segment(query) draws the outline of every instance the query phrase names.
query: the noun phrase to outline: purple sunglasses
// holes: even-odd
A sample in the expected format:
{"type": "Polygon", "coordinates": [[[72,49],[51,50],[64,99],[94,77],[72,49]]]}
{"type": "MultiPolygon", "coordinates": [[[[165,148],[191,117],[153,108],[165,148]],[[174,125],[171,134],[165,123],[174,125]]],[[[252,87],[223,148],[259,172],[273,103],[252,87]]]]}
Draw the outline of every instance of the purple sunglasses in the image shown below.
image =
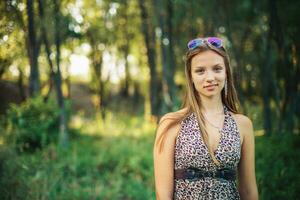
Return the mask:
{"type": "Polygon", "coordinates": [[[209,37],[205,38],[197,38],[192,40],[188,42],[188,46],[187,44],[189,50],[192,50],[201,45],[205,43],[206,42],[210,44],[215,47],[219,48],[222,47],[222,40],[220,38],[214,37],[209,37]]]}

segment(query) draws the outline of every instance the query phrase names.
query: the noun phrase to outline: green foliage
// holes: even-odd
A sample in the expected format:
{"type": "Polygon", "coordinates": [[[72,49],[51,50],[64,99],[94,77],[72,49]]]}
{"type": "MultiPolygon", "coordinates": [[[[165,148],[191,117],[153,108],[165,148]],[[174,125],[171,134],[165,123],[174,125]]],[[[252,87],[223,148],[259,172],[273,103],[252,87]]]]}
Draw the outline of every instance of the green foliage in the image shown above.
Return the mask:
{"type": "MultiPolygon", "coordinates": [[[[107,119],[101,124],[95,121],[85,121],[83,126],[79,132],[70,134],[73,136],[69,149],[60,149],[54,144],[49,145],[43,149],[32,154],[16,154],[12,151],[0,152],[1,167],[0,186],[0,196],[3,192],[11,199],[97,199],[155,199],[152,151],[154,139],[155,126],[145,123],[143,117],[135,117],[129,118],[123,114],[119,115],[107,113],[107,119]]],[[[299,158],[300,154],[299,147],[300,138],[298,135],[286,134],[285,136],[269,137],[262,136],[256,137],[256,173],[259,192],[261,200],[278,199],[297,199],[297,191],[300,178],[298,171],[300,165],[299,158]]]]}
{"type": "MultiPolygon", "coordinates": [[[[28,192],[23,194],[22,198],[18,198],[19,193],[12,193],[14,199],[71,199],[75,200],[90,199],[154,199],[153,170],[152,156],[151,151],[152,145],[151,143],[152,139],[148,137],[135,138],[129,137],[109,137],[105,138],[90,136],[79,136],[79,138],[71,143],[70,149],[66,151],[61,151],[54,145],[50,145],[42,151],[37,152],[34,154],[23,154],[18,158],[17,162],[22,164],[21,172],[22,176],[16,178],[27,180],[15,190],[22,192],[21,188],[28,188],[28,192]]],[[[3,190],[8,190],[4,184],[3,190]]]]}
{"type": "Polygon", "coordinates": [[[59,111],[54,101],[51,100],[44,104],[42,97],[37,97],[29,99],[20,105],[12,104],[8,110],[6,116],[6,129],[7,133],[6,137],[9,143],[14,145],[18,150],[22,151],[26,150],[32,151],[43,147],[48,144],[52,141],[56,140],[58,131],[59,123],[59,111]]]}
{"type": "Polygon", "coordinates": [[[300,180],[300,176],[299,172],[300,162],[299,158],[300,156],[300,150],[299,146],[300,140],[300,135],[287,134],[286,135],[269,137],[257,137],[256,142],[256,170],[257,180],[260,197],[260,199],[264,200],[279,199],[297,199],[299,196],[298,192],[300,180]]]}
{"type": "Polygon", "coordinates": [[[24,169],[22,165],[18,162],[16,153],[13,149],[8,147],[0,146],[0,199],[4,200],[13,199],[22,199],[22,197],[27,195],[27,191],[28,189],[26,183],[26,177],[22,176],[21,177],[21,173],[24,169]]]}

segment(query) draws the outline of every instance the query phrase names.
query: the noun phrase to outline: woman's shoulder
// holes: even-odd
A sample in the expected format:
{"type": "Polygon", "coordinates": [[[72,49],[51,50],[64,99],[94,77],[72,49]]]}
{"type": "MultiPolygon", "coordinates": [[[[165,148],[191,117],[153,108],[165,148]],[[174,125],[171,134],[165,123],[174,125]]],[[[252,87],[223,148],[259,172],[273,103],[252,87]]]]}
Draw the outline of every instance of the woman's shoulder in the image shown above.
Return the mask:
{"type": "Polygon", "coordinates": [[[231,113],[235,120],[237,124],[238,128],[239,131],[243,139],[246,137],[252,137],[254,133],[253,132],[253,125],[251,119],[245,115],[241,114],[239,114],[231,113]]]}
{"type": "Polygon", "coordinates": [[[180,123],[182,119],[187,112],[189,110],[186,108],[184,108],[174,112],[170,112],[163,115],[159,121],[157,132],[158,135],[162,134],[166,132],[168,133],[168,135],[176,137],[178,132],[180,128],[180,123]]]}
{"type": "Polygon", "coordinates": [[[245,115],[241,114],[231,113],[232,115],[239,124],[239,125],[244,126],[248,128],[252,126],[252,122],[250,118],[245,115]]]}
{"type": "Polygon", "coordinates": [[[167,113],[162,116],[159,121],[159,125],[160,124],[164,122],[167,124],[176,122],[184,116],[188,111],[188,109],[186,108],[182,108],[182,109],[172,112],[167,113]]]}

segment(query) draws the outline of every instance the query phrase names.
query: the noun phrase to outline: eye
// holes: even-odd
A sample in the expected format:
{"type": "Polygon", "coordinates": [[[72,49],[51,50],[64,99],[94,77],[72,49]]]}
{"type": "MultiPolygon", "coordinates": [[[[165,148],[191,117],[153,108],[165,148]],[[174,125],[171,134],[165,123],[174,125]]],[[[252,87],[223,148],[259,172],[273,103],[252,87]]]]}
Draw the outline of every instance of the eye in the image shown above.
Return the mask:
{"type": "Polygon", "coordinates": [[[202,74],[203,73],[206,71],[203,69],[198,69],[194,72],[202,74]]]}
{"type": "Polygon", "coordinates": [[[221,72],[223,68],[220,66],[218,66],[214,68],[214,71],[220,72],[220,70],[221,72]]]}

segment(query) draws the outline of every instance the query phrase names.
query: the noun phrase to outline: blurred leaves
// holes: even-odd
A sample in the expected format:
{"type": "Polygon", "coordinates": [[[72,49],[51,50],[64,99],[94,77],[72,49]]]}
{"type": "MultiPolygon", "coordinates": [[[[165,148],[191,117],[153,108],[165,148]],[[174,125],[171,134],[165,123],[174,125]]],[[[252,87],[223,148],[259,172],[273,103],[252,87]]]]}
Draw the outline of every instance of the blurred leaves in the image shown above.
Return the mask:
{"type": "MultiPolygon", "coordinates": [[[[164,8],[167,3],[172,2],[173,16],[171,20],[173,28],[171,35],[174,42],[174,55],[175,63],[171,66],[175,71],[174,77],[179,97],[184,91],[184,57],[187,41],[193,38],[213,35],[223,38],[230,57],[237,88],[245,113],[254,121],[255,129],[268,135],[272,130],[275,134],[271,137],[256,137],[256,169],[258,186],[262,199],[297,199],[300,179],[298,171],[299,167],[299,76],[299,13],[300,1],[221,0],[217,1],[198,0],[184,1],[186,0],[158,1],[157,10],[153,10],[155,1],[149,0],[143,1],[149,17],[142,19],[137,0],[96,0],[92,1],[70,0],[61,0],[60,25],[59,29],[62,42],[62,68],[63,78],[68,76],[69,57],[74,53],[86,56],[90,60],[91,73],[89,86],[98,105],[95,116],[77,116],[77,110],[69,115],[77,118],[82,123],[70,122],[77,130],[71,129],[71,147],[66,150],[57,147],[58,121],[59,110],[53,100],[45,104],[41,97],[30,99],[19,105],[12,105],[6,115],[1,116],[0,136],[0,199],[155,199],[154,186],[152,152],[155,128],[155,124],[148,121],[150,100],[149,83],[151,76],[147,60],[147,50],[141,26],[145,19],[148,26],[153,25],[151,34],[153,38],[152,49],[155,53],[154,63],[159,82],[162,76],[162,64],[161,43],[162,31],[158,24],[159,17],[166,19],[166,14],[154,12],[164,8]],[[131,96],[125,97],[122,92],[126,81],[128,76],[129,89],[131,96]],[[266,129],[265,121],[270,121],[270,130],[266,129]],[[105,117],[99,116],[99,109],[105,113],[105,117]],[[28,150],[35,153],[21,153],[20,150],[28,150]],[[129,73],[125,76],[127,68],[129,73]]],[[[26,3],[22,0],[8,0],[0,2],[0,78],[11,81],[24,79],[24,89],[28,83],[29,69],[27,55],[26,3]]],[[[43,21],[38,15],[37,5],[34,9],[37,31],[37,39],[40,40],[42,25],[46,25],[51,51],[50,59],[55,60],[54,44],[55,40],[54,5],[52,0],[43,0],[45,15],[43,21]]],[[[42,85],[47,89],[50,69],[48,65],[46,52],[43,47],[38,58],[42,85]]],[[[90,91],[83,93],[78,93],[76,98],[80,98],[84,95],[89,98],[90,91]]],[[[179,109],[180,100],[176,98],[173,109],[179,109]]],[[[77,68],[83,67],[78,63],[77,68]]]]}
{"type": "Polygon", "coordinates": [[[53,100],[46,103],[44,103],[43,98],[39,97],[36,98],[28,99],[20,105],[12,104],[10,108],[8,109],[4,124],[6,128],[6,135],[5,137],[7,144],[14,146],[20,151],[33,151],[37,149],[42,148],[51,142],[54,142],[57,137],[58,128],[59,124],[59,110],[53,100]]]}
{"type": "Polygon", "coordinates": [[[256,137],[256,165],[257,181],[260,195],[260,199],[268,200],[275,199],[297,199],[298,195],[298,189],[295,189],[299,186],[300,180],[300,176],[298,172],[300,164],[299,158],[300,154],[299,141],[300,143],[300,135],[293,135],[287,134],[280,137],[256,137]]]}

